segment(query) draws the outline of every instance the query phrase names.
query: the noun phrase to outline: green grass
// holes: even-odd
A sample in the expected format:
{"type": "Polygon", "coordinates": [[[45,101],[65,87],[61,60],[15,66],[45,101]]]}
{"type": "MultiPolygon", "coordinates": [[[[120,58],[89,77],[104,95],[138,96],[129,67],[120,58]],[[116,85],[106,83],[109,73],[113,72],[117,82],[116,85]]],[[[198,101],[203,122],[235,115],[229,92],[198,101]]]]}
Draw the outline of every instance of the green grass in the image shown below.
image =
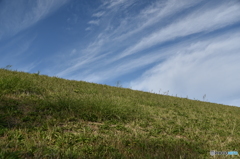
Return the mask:
{"type": "MultiPolygon", "coordinates": [[[[109,158],[116,159],[143,158],[183,159],[212,158],[209,154],[210,150],[224,151],[240,151],[240,107],[229,106],[162,95],[103,85],[78,81],[72,81],[43,75],[12,71],[5,69],[0,69],[0,158],[87,158],[109,158]]],[[[215,158],[230,158],[230,156],[215,156],[215,158]]],[[[239,156],[234,156],[235,158],[240,158],[239,156]]]]}

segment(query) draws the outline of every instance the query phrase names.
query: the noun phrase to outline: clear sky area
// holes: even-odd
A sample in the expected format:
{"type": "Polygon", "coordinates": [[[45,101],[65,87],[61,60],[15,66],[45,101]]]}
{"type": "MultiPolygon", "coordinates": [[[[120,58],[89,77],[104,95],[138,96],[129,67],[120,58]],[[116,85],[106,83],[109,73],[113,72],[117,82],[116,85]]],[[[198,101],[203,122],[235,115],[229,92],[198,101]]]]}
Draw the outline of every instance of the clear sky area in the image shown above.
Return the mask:
{"type": "Polygon", "coordinates": [[[0,0],[0,68],[12,65],[12,69],[32,73],[40,72],[40,74],[74,80],[84,81],[123,87],[150,92],[171,95],[180,97],[236,106],[240,106],[240,0],[235,0],[0,0]]]}

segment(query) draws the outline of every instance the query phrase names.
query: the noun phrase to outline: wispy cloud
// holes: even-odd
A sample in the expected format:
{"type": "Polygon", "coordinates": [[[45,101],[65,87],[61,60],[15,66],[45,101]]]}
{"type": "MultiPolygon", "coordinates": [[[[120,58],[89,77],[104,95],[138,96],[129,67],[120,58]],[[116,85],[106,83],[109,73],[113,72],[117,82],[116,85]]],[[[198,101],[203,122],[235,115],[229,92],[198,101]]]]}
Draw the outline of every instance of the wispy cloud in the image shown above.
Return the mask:
{"type": "Polygon", "coordinates": [[[175,49],[174,48],[170,51],[177,53],[171,57],[147,71],[138,79],[131,82],[130,86],[134,89],[149,91],[152,90],[158,93],[159,89],[166,91],[170,90],[170,94],[192,98],[201,99],[204,94],[207,94],[208,99],[211,101],[219,101],[223,103],[228,100],[238,100],[238,96],[240,88],[239,79],[240,81],[240,75],[235,73],[240,69],[239,63],[240,57],[239,52],[240,48],[239,43],[240,39],[240,35],[238,32],[228,33],[223,36],[220,36],[209,39],[204,39],[201,41],[195,41],[184,47],[175,49]],[[216,89],[218,93],[216,95],[216,89]]]}
{"type": "Polygon", "coordinates": [[[95,17],[99,17],[98,18],[104,15],[106,13],[104,11],[100,11],[100,12],[95,13],[91,16],[95,17]]]}
{"type": "MultiPolygon", "coordinates": [[[[207,40],[205,39],[193,41],[187,41],[183,43],[175,44],[174,47],[171,45],[163,49],[159,49],[144,55],[132,59],[132,58],[116,63],[113,65],[104,66],[108,60],[102,60],[98,61],[98,65],[92,65],[91,69],[87,69],[84,74],[74,76],[73,78],[86,80],[87,81],[95,82],[99,83],[104,82],[104,80],[115,78],[141,69],[145,67],[154,63],[163,63],[163,66],[167,61],[168,65],[164,70],[167,72],[162,72],[163,76],[168,73],[169,68],[175,67],[183,71],[188,68],[186,66],[193,67],[185,61],[190,58],[191,58],[190,62],[192,62],[197,65],[201,66],[203,62],[198,59],[208,61],[208,57],[220,57],[227,53],[232,53],[232,55],[233,59],[238,57],[237,54],[233,54],[239,49],[238,44],[238,34],[235,32],[229,35],[227,34],[223,36],[214,38],[207,40]],[[178,60],[184,63],[186,68],[177,65],[178,60]],[[182,56],[181,60],[175,57],[182,56]],[[172,60],[173,57],[176,61],[176,62],[172,60]]],[[[152,82],[152,85],[150,84],[151,88],[154,88],[157,84],[152,82]]],[[[139,87],[130,86],[137,89],[146,89],[145,87],[137,88],[139,87]]],[[[145,77],[151,77],[148,73],[145,77]]],[[[144,81],[141,77],[138,81],[144,81]]],[[[217,61],[212,60],[213,64],[217,61]]],[[[162,89],[167,89],[168,85],[167,86],[162,89]]],[[[147,81],[146,84],[151,83],[147,81]]],[[[177,70],[176,72],[182,72],[177,70]]],[[[238,67],[233,66],[237,69],[238,67]]],[[[167,82],[163,82],[164,84],[167,82]]],[[[155,78],[158,79],[158,77],[155,78]]]]}
{"type": "Polygon", "coordinates": [[[86,68],[86,70],[79,75],[76,75],[71,78],[77,79],[81,79],[87,81],[93,82],[100,83],[104,82],[106,80],[116,78],[121,76],[143,68],[146,66],[151,64],[155,62],[158,62],[165,59],[169,56],[171,56],[171,52],[169,50],[165,49],[164,50],[160,50],[153,52],[148,53],[150,54],[144,55],[134,59],[130,59],[116,63],[113,65],[107,65],[105,64],[109,61],[106,55],[102,56],[107,58],[105,59],[100,59],[103,57],[100,57],[96,60],[99,60],[95,66],[94,64],[95,62],[92,61],[91,69],[86,68]],[[159,52],[164,52],[160,54],[159,53],[159,52]]]}
{"type": "Polygon", "coordinates": [[[90,24],[99,25],[99,20],[92,20],[88,22],[90,24]]]}
{"type": "MultiPolygon", "coordinates": [[[[25,64],[21,66],[20,64],[18,67],[18,69],[25,72],[30,72],[35,68],[37,68],[35,67],[41,63],[41,61],[36,62],[35,60],[34,62],[32,62],[27,65],[25,65],[25,64]]],[[[39,69],[38,71],[40,71],[39,69]]]]}
{"type": "Polygon", "coordinates": [[[14,69],[15,69],[28,72],[36,66],[39,60],[37,59],[32,59],[31,62],[25,62],[29,60],[32,55],[32,50],[33,52],[32,45],[37,37],[35,36],[31,36],[21,35],[23,36],[18,36],[14,38],[14,39],[2,46],[0,46],[0,51],[1,55],[0,62],[1,66],[3,67],[7,65],[12,65],[14,69]]]}
{"type": "Polygon", "coordinates": [[[2,59],[1,60],[5,57],[9,59],[7,60],[8,62],[10,58],[11,59],[15,59],[21,57],[23,54],[26,55],[33,42],[36,38],[36,36],[34,36],[26,38],[26,36],[18,36],[20,37],[16,37],[13,41],[12,39],[8,44],[7,42],[4,46],[0,47],[0,52],[2,53],[1,55],[2,59]]]}
{"type": "MultiPolygon", "coordinates": [[[[127,41],[133,41],[138,39],[139,35],[135,37],[134,33],[140,32],[144,32],[147,25],[152,25],[162,20],[161,18],[171,15],[196,4],[198,4],[194,1],[185,1],[177,5],[174,0],[167,1],[166,3],[154,2],[154,4],[150,7],[145,8],[143,11],[140,11],[140,14],[131,13],[131,10],[135,10],[132,8],[126,8],[137,2],[132,0],[133,1],[118,1],[106,1],[100,7],[102,11],[98,11],[93,14],[93,20],[87,22],[93,24],[98,24],[101,29],[99,33],[96,33],[95,37],[91,43],[84,49],[79,52],[81,52],[88,56],[89,61],[93,62],[93,59],[100,59],[94,57],[100,54],[115,52],[114,57],[108,58],[108,61],[102,65],[110,63],[117,59],[116,57],[122,56],[118,50],[124,49],[130,46],[130,43],[127,41]],[[118,19],[118,21],[113,20],[113,17],[123,17],[118,19]],[[124,6],[116,9],[112,9],[118,5],[124,6]],[[95,17],[99,18],[97,21],[95,17]],[[90,61],[90,56],[92,58],[90,61]],[[118,55],[116,52],[119,52],[118,55]]],[[[76,69],[65,69],[73,71],[83,65],[82,61],[78,62],[74,66],[70,67],[76,69]]],[[[92,27],[87,27],[86,30],[93,30],[92,27]]],[[[78,59],[83,59],[81,53],[78,59]]],[[[66,73],[61,72],[61,76],[68,72],[64,71],[66,73]]],[[[141,33],[141,38],[145,36],[145,35],[141,33]]],[[[76,59],[73,60],[76,61],[76,59]]]]}
{"type": "Polygon", "coordinates": [[[67,2],[69,0],[37,0],[33,1],[23,0],[20,0],[16,1],[3,1],[0,6],[0,40],[5,37],[11,36],[27,28],[28,28],[47,16],[48,15],[53,12],[67,2]]]}
{"type": "Polygon", "coordinates": [[[130,1],[128,0],[108,0],[104,2],[103,5],[103,6],[107,6],[105,7],[109,9],[111,8],[118,7],[120,5],[126,5],[127,3],[126,2],[130,1]]]}
{"type": "Polygon", "coordinates": [[[202,1],[197,1],[189,0],[181,1],[173,0],[169,0],[167,1],[157,1],[151,5],[141,11],[140,12],[137,16],[131,17],[134,22],[129,23],[124,26],[124,28],[128,27],[129,31],[125,33],[124,32],[119,36],[116,37],[116,39],[121,40],[123,40],[143,31],[145,29],[154,25],[155,24],[163,23],[163,21],[172,16],[198,4],[202,1]]]}
{"type": "Polygon", "coordinates": [[[240,21],[239,16],[240,18],[240,4],[236,2],[234,3],[224,3],[213,8],[202,8],[195,12],[187,16],[187,17],[165,27],[156,32],[154,32],[150,35],[141,39],[139,42],[129,48],[125,50],[123,54],[119,55],[119,59],[124,57],[138,52],[158,44],[181,37],[187,36],[193,34],[203,32],[209,32],[235,23],[240,21]]]}

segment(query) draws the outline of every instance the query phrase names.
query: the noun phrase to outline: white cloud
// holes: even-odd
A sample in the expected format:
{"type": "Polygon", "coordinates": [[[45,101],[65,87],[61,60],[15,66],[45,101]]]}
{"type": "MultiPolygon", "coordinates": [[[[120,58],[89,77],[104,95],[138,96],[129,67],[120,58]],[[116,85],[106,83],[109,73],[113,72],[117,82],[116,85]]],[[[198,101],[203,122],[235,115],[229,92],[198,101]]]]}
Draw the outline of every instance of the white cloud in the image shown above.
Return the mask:
{"type": "Polygon", "coordinates": [[[132,26],[130,25],[132,24],[127,24],[123,27],[130,26],[131,28],[132,29],[128,32],[116,37],[116,39],[122,40],[134,35],[135,34],[139,33],[145,29],[152,26],[153,25],[160,22],[163,22],[165,19],[166,18],[178,13],[191,7],[196,5],[202,1],[200,0],[199,1],[191,0],[178,1],[176,0],[168,0],[164,2],[162,1],[157,1],[150,6],[141,11],[137,16],[131,17],[134,21],[135,20],[134,24],[136,25],[132,26]]]}
{"type": "MultiPolygon", "coordinates": [[[[82,54],[82,51],[84,50],[77,51],[73,54],[75,55],[79,55],[76,57],[73,58],[75,59],[68,60],[68,63],[74,63],[74,64],[66,69],[66,68],[62,71],[58,73],[57,72],[57,76],[65,77],[67,76],[69,77],[69,73],[70,74],[75,71],[76,71],[80,68],[87,68],[85,69],[94,68],[92,67],[96,66],[95,61],[97,61],[101,59],[107,55],[108,54],[103,54],[99,56],[96,56],[96,54],[92,54],[96,51],[92,51],[91,48],[88,48],[85,50],[86,54],[82,54]]],[[[68,53],[66,53],[62,55],[68,55],[68,53]]],[[[67,59],[63,57],[65,56],[62,57],[65,59],[67,59]]],[[[98,64],[97,67],[99,67],[98,64]]],[[[72,77],[70,77],[70,78],[74,78],[72,77]]]]}
{"type": "Polygon", "coordinates": [[[98,18],[104,15],[106,13],[102,11],[103,12],[98,12],[93,14],[92,16],[94,17],[98,17],[98,18]]]}
{"type": "Polygon", "coordinates": [[[238,73],[240,69],[239,61],[240,59],[240,44],[239,46],[240,37],[239,33],[235,32],[231,34],[203,41],[193,42],[188,46],[171,50],[177,54],[147,71],[138,79],[131,82],[130,86],[134,89],[158,92],[160,89],[164,91],[170,91],[170,94],[178,94],[178,96],[201,99],[204,94],[206,94],[207,98],[210,102],[231,103],[231,100],[235,101],[239,100],[239,96],[240,84],[239,85],[240,76],[238,73]]]}
{"type": "Polygon", "coordinates": [[[70,54],[70,56],[72,56],[76,54],[77,50],[75,49],[73,49],[70,54]]]}
{"type": "MultiPolygon", "coordinates": [[[[145,66],[157,61],[165,59],[165,58],[170,55],[166,53],[160,54],[157,53],[159,52],[155,52],[144,56],[138,57],[140,58],[126,60],[122,62],[118,63],[116,63],[113,65],[106,66],[107,61],[106,60],[102,60],[98,62],[98,65],[92,65],[91,70],[92,71],[85,72],[87,73],[80,77],[82,78],[81,79],[88,81],[99,83],[105,81],[103,80],[112,79],[121,76],[140,69],[145,66]],[[94,79],[93,77],[92,72],[94,72],[94,79]],[[97,69],[99,69],[99,68],[103,68],[99,70],[97,69]],[[93,70],[98,70],[96,71],[93,70]]],[[[75,78],[80,78],[76,76],[75,78]]]]}
{"type": "Polygon", "coordinates": [[[129,2],[129,0],[107,0],[109,1],[104,1],[106,2],[102,5],[107,6],[107,8],[111,8],[116,7],[127,2],[129,2]]]}
{"type": "Polygon", "coordinates": [[[25,63],[24,66],[19,66],[18,69],[19,70],[26,72],[29,72],[42,62],[43,61],[39,61],[37,62],[33,62],[27,65],[25,63]]]}
{"type": "Polygon", "coordinates": [[[25,58],[30,54],[29,51],[30,48],[32,44],[36,38],[36,36],[31,37],[27,37],[27,38],[24,36],[19,36],[17,37],[4,45],[5,46],[0,47],[0,52],[5,53],[1,55],[0,63],[5,63],[6,61],[10,61],[15,63],[17,61],[21,58],[23,58],[23,54],[25,58]]]}
{"type": "Polygon", "coordinates": [[[91,31],[92,30],[91,27],[88,27],[84,30],[87,31],[91,31]]]}
{"type": "Polygon", "coordinates": [[[32,1],[22,0],[19,0],[15,1],[4,1],[1,3],[0,10],[0,24],[1,22],[0,29],[0,40],[5,37],[14,35],[15,34],[33,25],[51,13],[52,13],[57,9],[67,2],[69,0],[38,0],[32,1]]]}
{"type": "Polygon", "coordinates": [[[206,10],[201,9],[197,11],[183,19],[182,19],[177,22],[173,23],[167,27],[163,28],[156,32],[154,32],[150,35],[141,39],[140,41],[133,46],[125,50],[123,54],[122,54],[117,58],[122,58],[129,55],[133,54],[148,48],[155,45],[160,44],[167,41],[177,39],[175,38],[187,36],[195,33],[206,32],[212,31],[235,23],[239,21],[240,21],[239,16],[240,18],[240,4],[238,3],[224,3],[214,8],[210,8],[204,9],[206,10]]]}
{"type": "MultiPolygon", "coordinates": [[[[131,44],[127,41],[131,41],[135,38],[134,34],[138,32],[143,31],[146,27],[154,24],[157,22],[161,21],[161,18],[175,14],[180,11],[197,4],[198,2],[190,0],[178,3],[174,0],[170,0],[165,3],[155,2],[152,6],[145,9],[138,14],[133,15],[129,13],[126,17],[122,19],[118,19],[120,23],[119,25],[115,26],[112,23],[111,18],[107,17],[110,15],[113,16],[117,16],[123,11],[118,11],[109,9],[105,9],[102,19],[107,18],[107,23],[100,23],[100,20],[93,20],[88,23],[102,25],[108,25],[104,27],[102,27],[106,29],[100,32],[98,37],[93,40],[95,41],[88,46],[92,52],[96,52],[98,55],[102,52],[115,52],[115,50],[125,48],[131,44]],[[111,43],[111,45],[108,44],[111,43]],[[118,44],[121,43],[121,45],[118,44]]],[[[129,2],[125,1],[105,1],[105,7],[112,3],[116,5],[126,3],[126,6],[128,6],[134,2],[134,1],[129,2]]],[[[119,54],[121,55],[117,55],[111,59],[111,58],[106,62],[109,63],[116,61],[124,55],[119,54]]],[[[97,12],[96,15],[101,15],[102,17],[103,12],[97,12]]],[[[87,31],[92,29],[89,26],[86,30],[87,31]]],[[[142,35],[142,33],[139,34],[142,35]]]]}
{"type": "Polygon", "coordinates": [[[88,22],[90,24],[99,25],[99,20],[92,20],[88,22]]]}

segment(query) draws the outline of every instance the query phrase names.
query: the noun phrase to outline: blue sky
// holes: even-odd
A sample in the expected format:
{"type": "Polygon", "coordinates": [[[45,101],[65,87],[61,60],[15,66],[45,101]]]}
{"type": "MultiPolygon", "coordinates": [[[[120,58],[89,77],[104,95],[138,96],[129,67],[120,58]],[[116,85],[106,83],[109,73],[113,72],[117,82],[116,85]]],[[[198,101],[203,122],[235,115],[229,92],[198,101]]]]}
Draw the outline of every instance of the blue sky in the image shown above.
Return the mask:
{"type": "Polygon", "coordinates": [[[115,86],[118,80],[123,87],[132,89],[171,95],[181,97],[237,106],[240,106],[240,0],[234,0],[128,0],[0,0],[0,68],[12,65],[12,69],[32,73],[38,72],[50,76],[56,76],[67,79],[85,81],[115,86]]]}

